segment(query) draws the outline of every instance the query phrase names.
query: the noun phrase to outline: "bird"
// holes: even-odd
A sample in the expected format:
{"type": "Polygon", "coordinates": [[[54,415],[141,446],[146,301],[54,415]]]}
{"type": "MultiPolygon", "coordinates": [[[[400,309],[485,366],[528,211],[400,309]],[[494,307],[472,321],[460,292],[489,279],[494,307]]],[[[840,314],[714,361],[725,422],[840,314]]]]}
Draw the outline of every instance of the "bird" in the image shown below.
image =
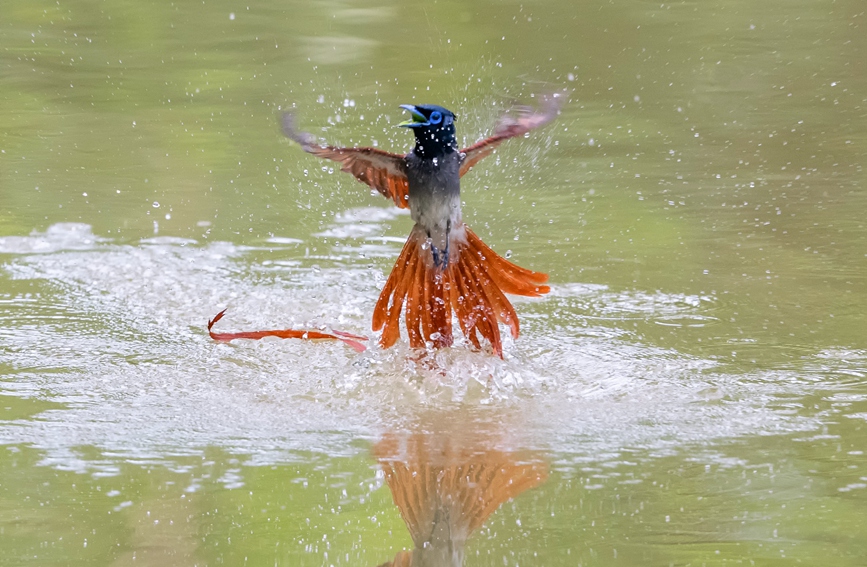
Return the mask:
{"type": "Polygon", "coordinates": [[[287,112],[282,115],[282,129],[285,136],[299,144],[303,150],[319,158],[338,162],[341,169],[390,199],[398,208],[409,209],[414,224],[373,310],[372,331],[381,331],[379,343],[383,349],[393,346],[400,338],[400,317],[405,308],[405,326],[411,348],[442,348],[454,345],[453,314],[457,319],[462,333],[476,349],[482,349],[483,340],[487,341],[495,354],[503,359],[503,348],[499,324],[507,325],[516,340],[520,330],[518,316],[506,294],[537,297],[550,292],[547,274],[522,268],[498,254],[481,240],[463,221],[460,196],[460,178],[507,139],[523,135],[550,122],[559,114],[560,96],[543,96],[538,109],[524,105],[516,106],[500,118],[492,135],[465,148],[459,148],[456,135],[456,114],[441,106],[426,104],[400,104],[411,117],[398,125],[413,131],[415,144],[407,154],[398,154],[371,147],[337,147],[319,143],[314,135],[297,130],[295,114],[287,112]]]}

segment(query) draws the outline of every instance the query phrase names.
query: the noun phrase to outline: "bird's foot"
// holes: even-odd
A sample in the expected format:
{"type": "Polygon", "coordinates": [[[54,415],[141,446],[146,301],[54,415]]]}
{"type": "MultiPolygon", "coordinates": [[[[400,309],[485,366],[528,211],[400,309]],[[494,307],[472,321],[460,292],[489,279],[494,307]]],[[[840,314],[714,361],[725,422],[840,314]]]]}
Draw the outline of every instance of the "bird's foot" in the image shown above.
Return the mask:
{"type": "Polygon", "coordinates": [[[443,250],[438,249],[435,245],[431,245],[431,250],[434,263],[435,266],[444,270],[448,267],[449,261],[449,248],[448,243],[443,250]]]}

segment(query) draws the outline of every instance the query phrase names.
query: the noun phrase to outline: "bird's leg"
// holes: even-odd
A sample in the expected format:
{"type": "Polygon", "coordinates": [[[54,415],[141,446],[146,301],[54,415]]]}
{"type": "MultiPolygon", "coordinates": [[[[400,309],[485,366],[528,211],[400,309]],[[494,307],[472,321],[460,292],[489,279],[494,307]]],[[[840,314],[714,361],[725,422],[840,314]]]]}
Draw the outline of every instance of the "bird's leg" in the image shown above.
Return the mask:
{"type": "Polygon", "coordinates": [[[445,245],[443,252],[443,258],[442,269],[447,269],[449,264],[450,233],[451,229],[451,219],[448,219],[446,224],[445,245]]]}
{"type": "MultiPolygon", "coordinates": [[[[435,266],[444,270],[449,266],[449,246],[451,226],[451,220],[447,218],[444,235],[437,234],[438,238],[435,239],[430,230],[427,231],[427,235],[430,242],[430,246],[434,264],[435,266]],[[434,241],[444,243],[439,247],[434,241]]],[[[441,233],[437,229],[436,233],[441,233]]]]}

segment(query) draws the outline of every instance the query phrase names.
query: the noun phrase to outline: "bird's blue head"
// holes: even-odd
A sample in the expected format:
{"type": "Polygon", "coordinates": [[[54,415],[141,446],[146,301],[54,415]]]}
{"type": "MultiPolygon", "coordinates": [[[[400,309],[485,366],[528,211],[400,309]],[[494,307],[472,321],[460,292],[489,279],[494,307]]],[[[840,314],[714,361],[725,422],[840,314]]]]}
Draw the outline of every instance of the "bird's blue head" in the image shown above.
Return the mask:
{"type": "Polygon", "coordinates": [[[415,153],[421,157],[431,158],[458,150],[454,124],[455,116],[452,112],[440,106],[432,105],[401,105],[401,107],[411,113],[412,118],[400,123],[398,126],[412,128],[416,139],[415,153]]]}

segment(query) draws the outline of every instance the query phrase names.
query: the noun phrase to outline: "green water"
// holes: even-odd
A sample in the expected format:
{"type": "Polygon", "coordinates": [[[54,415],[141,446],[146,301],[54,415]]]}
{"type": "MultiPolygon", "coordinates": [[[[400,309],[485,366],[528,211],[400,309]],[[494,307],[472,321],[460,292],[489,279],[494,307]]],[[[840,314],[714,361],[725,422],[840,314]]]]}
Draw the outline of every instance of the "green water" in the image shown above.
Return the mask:
{"type": "Polygon", "coordinates": [[[0,21],[0,565],[381,565],[414,545],[386,484],[377,448],[383,439],[421,437],[434,448],[454,437],[470,439],[464,462],[536,463],[546,479],[500,506],[467,541],[465,565],[550,566],[867,565],[867,62],[867,11],[860,1],[513,3],[112,2],[5,0],[0,21]],[[523,335],[506,343],[503,361],[460,344],[437,355],[435,364],[416,364],[406,345],[357,353],[341,345],[270,340],[214,344],[203,329],[208,317],[229,306],[223,330],[324,326],[370,335],[371,310],[412,222],[350,177],[305,154],[279,133],[279,114],[293,107],[300,127],[334,143],[405,151],[411,143],[399,103],[437,103],[458,114],[458,136],[467,146],[485,135],[510,103],[565,89],[568,102],[553,125],[507,144],[463,178],[464,219],[487,243],[522,266],[549,273],[553,291],[545,298],[515,300],[523,335]]]}

